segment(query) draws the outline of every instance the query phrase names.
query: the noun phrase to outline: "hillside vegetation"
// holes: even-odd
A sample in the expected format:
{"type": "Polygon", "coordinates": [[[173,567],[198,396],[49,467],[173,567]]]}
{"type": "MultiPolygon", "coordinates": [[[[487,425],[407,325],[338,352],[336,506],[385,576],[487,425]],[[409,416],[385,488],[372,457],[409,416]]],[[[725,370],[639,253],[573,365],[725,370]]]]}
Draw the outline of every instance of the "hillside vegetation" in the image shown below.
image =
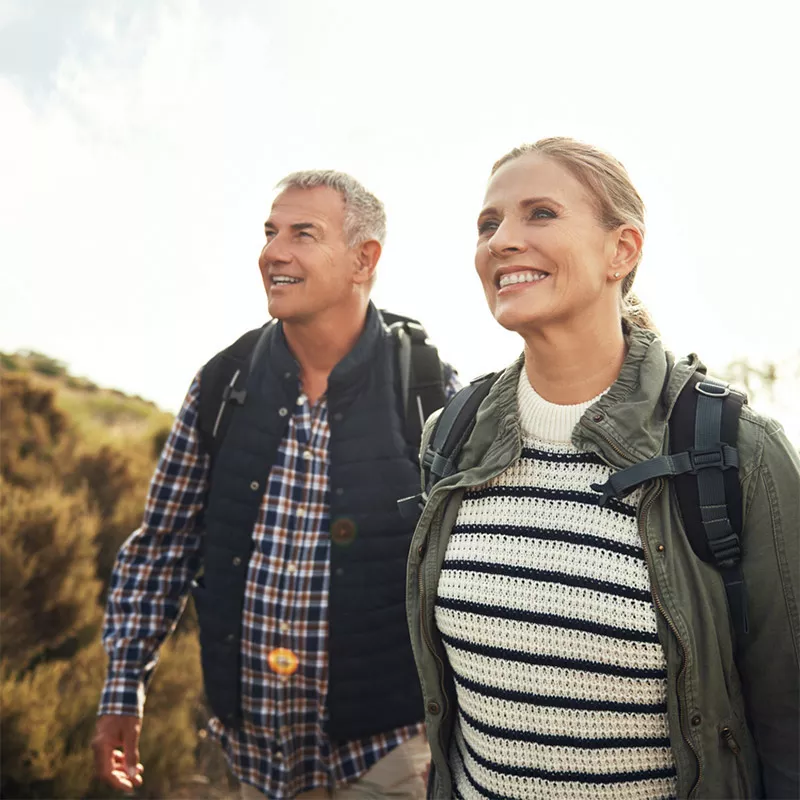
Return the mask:
{"type": "MultiPolygon", "coordinates": [[[[91,736],[107,663],[100,639],[105,594],[116,551],[125,538],[139,525],[149,479],[173,420],[151,403],[70,375],[63,364],[37,353],[0,354],[0,643],[0,796],[11,798],[112,797],[111,791],[92,781],[91,736]]],[[[221,797],[228,785],[220,752],[203,737],[206,714],[202,700],[197,638],[192,614],[188,614],[165,647],[148,695],[141,745],[146,780],[139,797],[221,797]]]]}

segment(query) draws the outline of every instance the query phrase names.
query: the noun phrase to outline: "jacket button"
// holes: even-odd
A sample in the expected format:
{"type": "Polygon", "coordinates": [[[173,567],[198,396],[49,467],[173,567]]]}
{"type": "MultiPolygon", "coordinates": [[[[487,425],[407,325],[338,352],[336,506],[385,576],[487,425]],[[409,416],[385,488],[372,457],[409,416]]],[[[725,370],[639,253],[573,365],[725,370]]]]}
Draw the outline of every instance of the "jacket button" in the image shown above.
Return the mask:
{"type": "Polygon", "coordinates": [[[252,491],[256,491],[258,490],[260,486],[259,482],[254,480],[250,483],[250,487],[252,491]]]}
{"type": "Polygon", "coordinates": [[[288,409],[285,407],[281,407],[278,412],[279,416],[284,417],[288,416],[288,409]]]}
{"type": "Polygon", "coordinates": [[[429,714],[434,715],[438,715],[440,711],[440,705],[435,701],[429,701],[426,707],[429,714]]]}
{"type": "Polygon", "coordinates": [[[330,531],[331,538],[334,543],[338,545],[348,545],[354,540],[356,533],[356,528],[355,524],[352,520],[345,518],[341,518],[334,521],[331,526],[330,531]]]}
{"type": "Polygon", "coordinates": [[[240,566],[242,562],[242,561],[241,557],[237,556],[235,556],[232,560],[233,565],[236,566],[240,566]]]}
{"type": "Polygon", "coordinates": [[[596,422],[599,422],[603,420],[603,415],[598,413],[593,416],[593,420],[596,422]]]}
{"type": "Polygon", "coordinates": [[[340,497],[344,495],[344,490],[341,486],[335,489],[335,494],[340,497]]]}
{"type": "Polygon", "coordinates": [[[235,640],[235,635],[231,633],[232,634],[228,634],[225,638],[226,642],[231,643],[235,640]]]}
{"type": "Polygon", "coordinates": [[[337,412],[333,414],[333,420],[338,422],[343,420],[343,415],[341,412],[337,412]]]}
{"type": "Polygon", "coordinates": [[[663,544],[659,544],[656,549],[657,549],[658,552],[664,552],[665,548],[663,544]]]}
{"type": "Polygon", "coordinates": [[[702,721],[702,719],[701,715],[697,714],[691,718],[691,724],[696,727],[700,725],[702,721]]]}

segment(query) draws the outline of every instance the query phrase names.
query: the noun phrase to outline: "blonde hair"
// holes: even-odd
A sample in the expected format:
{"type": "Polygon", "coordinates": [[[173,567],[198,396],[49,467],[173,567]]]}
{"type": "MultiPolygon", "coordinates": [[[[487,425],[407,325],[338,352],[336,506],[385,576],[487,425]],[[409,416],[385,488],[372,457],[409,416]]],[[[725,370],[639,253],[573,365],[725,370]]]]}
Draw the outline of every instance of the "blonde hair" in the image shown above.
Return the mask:
{"type": "MultiPolygon", "coordinates": [[[[491,171],[492,176],[504,164],[526,154],[537,153],[554,159],[570,172],[588,191],[596,207],[598,220],[607,230],[613,230],[623,224],[632,225],[639,230],[643,238],[646,232],[644,203],[632,183],[624,166],[611,155],[597,148],[568,137],[552,137],[516,147],[497,161],[491,171]]],[[[642,256],[640,251],[639,257],[633,269],[623,280],[621,290],[621,313],[623,324],[626,328],[633,326],[655,331],[657,330],[648,311],[631,289],[642,256]]]]}

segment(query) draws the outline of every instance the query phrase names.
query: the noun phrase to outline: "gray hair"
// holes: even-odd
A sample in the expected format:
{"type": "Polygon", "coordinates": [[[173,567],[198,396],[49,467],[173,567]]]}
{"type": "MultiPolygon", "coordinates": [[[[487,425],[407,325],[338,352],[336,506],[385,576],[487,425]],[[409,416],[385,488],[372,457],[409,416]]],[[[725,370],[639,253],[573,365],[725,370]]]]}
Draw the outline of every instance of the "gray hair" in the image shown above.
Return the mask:
{"type": "Polygon", "coordinates": [[[365,241],[375,239],[383,246],[386,235],[386,215],[382,202],[367,190],[356,180],[348,174],[332,170],[306,170],[291,173],[277,184],[276,189],[283,191],[287,189],[311,189],[321,187],[328,187],[339,192],[344,202],[344,235],[349,247],[353,247],[365,241]]]}

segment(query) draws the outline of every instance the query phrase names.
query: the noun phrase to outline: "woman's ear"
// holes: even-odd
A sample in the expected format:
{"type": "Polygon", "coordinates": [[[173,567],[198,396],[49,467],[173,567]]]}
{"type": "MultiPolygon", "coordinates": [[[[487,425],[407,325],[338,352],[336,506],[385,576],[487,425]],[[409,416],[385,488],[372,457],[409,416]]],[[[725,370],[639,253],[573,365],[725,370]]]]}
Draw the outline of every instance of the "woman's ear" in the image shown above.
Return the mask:
{"type": "Polygon", "coordinates": [[[610,276],[617,280],[625,277],[636,267],[640,259],[643,245],[643,237],[641,232],[637,227],[630,225],[621,225],[616,232],[616,245],[610,266],[610,276]]]}

